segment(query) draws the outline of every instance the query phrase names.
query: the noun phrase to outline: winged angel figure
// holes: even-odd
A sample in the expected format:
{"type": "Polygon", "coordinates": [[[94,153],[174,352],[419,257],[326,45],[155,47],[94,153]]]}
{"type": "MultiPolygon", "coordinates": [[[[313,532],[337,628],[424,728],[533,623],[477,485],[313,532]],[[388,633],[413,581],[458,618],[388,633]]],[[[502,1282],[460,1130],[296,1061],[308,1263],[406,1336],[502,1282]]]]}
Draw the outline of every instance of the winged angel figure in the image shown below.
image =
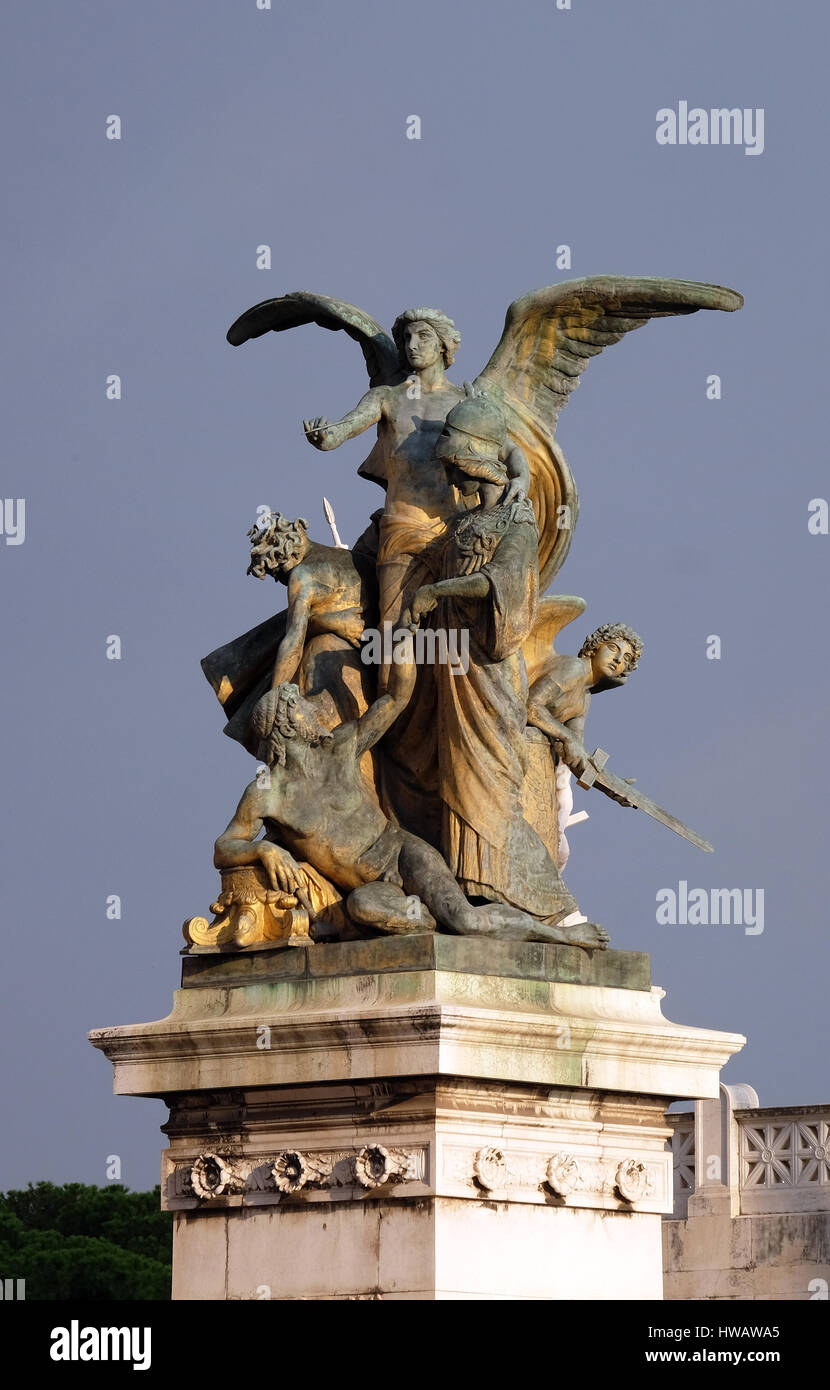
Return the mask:
{"type": "MultiPolygon", "coordinates": [[[[528,684],[547,698],[553,691],[559,715],[580,715],[543,678],[559,658],[552,647],[560,631],[583,609],[583,600],[563,595],[537,601],[564,564],[578,514],[577,488],[555,436],[558,417],[591,359],[651,319],[711,309],[736,311],[744,300],[731,289],[690,281],[604,276],[566,282],[529,293],[511,304],[497,348],[473,383],[460,388],[445,377],[461,340],[452,320],[436,309],[410,308],[398,316],[390,334],[356,306],[317,293],[299,292],[262,302],[245,312],[227,332],[231,345],[309,323],[344,332],[361,346],[371,384],[357,405],[336,423],[319,416],[303,422],[311,445],[328,451],[376,425],[378,438],[359,472],[384,487],[387,498],[378,522],[350,553],[358,582],[363,567],[377,583],[378,622],[417,628],[421,619],[470,635],[469,661],[462,674],[422,663],[412,696],[387,733],[376,769],[375,790],[386,812],[438,849],[471,900],[505,902],[543,923],[566,925],[576,906],[561,881],[555,862],[559,846],[549,809],[554,768],[546,742],[535,745],[537,773],[530,766],[535,751],[526,733],[528,684]]],[[[279,616],[206,657],[203,666],[230,718],[225,732],[243,740],[269,680],[268,648],[278,637],[281,671],[285,644],[285,616],[279,616]]],[[[311,580],[327,591],[325,546],[301,557],[311,580]]],[[[608,935],[577,914],[578,945],[603,945],[608,935]]],[[[381,700],[392,668],[381,666],[377,673],[381,700]]],[[[604,688],[591,665],[592,688],[604,688]]]]}
{"type": "MultiPolygon", "coordinates": [[[[460,344],[460,334],[444,312],[416,307],[399,314],[390,337],[373,317],[349,303],[313,292],[297,292],[258,303],[240,316],[227,332],[228,341],[236,347],[253,338],[311,323],[344,332],[361,346],[371,388],[342,420],[329,424],[323,417],[304,422],[306,435],[314,447],[329,450],[376,424],[377,441],[358,472],[387,490],[381,518],[359,541],[352,553],[376,573],[379,595],[377,619],[396,623],[419,587],[437,578],[436,562],[447,527],[461,506],[435,448],[449,412],[469,391],[450,382],[445,374],[460,344]]],[[[598,276],[561,283],[528,293],[509,306],[500,342],[473,385],[496,402],[507,424],[505,503],[530,495],[539,529],[539,592],[543,594],[560,569],[569,549],[578,512],[578,495],[571,471],[555,436],[558,417],[592,358],[653,318],[693,313],[701,309],[737,310],[743,297],[732,289],[690,281],[644,277],[598,276]]],[[[244,742],[250,711],[267,687],[275,650],[286,633],[284,612],[205,657],[202,665],[228,717],[225,733],[244,742]]],[[[548,650],[557,630],[556,605],[542,604],[532,636],[533,646],[548,650]]]]}
{"type": "MultiPolygon", "coordinates": [[[[351,304],[316,293],[298,292],[261,302],[241,315],[227,332],[228,341],[235,347],[253,338],[310,323],[345,332],[361,346],[370,380],[370,391],[339,421],[331,424],[322,417],[304,422],[306,435],[315,447],[328,451],[376,424],[378,440],[359,472],[387,489],[377,555],[381,618],[397,621],[410,593],[432,577],[429,553],[459,507],[433,449],[448,412],[465,394],[444,375],[461,340],[452,320],[439,311],[425,308],[408,309],[397,318],[390,337],[372,317],[351,304]]],[[[510,441],[504,455],[509,481],[505,501],[518,500],[528,491],[539,525],[539,575],[542,594],[560,569],[568,551],[578,513],[578,495],[571,471],[555,437],[558,417],[591,359],[651,319],[693,313],[701,309],[735,311],[744,301],[734,290],[706,283],[647,277],[598,276],[564,282],[528,293],[509,306],[500,342],[472,386],[488,395],[504,413],[510,441]]]]}

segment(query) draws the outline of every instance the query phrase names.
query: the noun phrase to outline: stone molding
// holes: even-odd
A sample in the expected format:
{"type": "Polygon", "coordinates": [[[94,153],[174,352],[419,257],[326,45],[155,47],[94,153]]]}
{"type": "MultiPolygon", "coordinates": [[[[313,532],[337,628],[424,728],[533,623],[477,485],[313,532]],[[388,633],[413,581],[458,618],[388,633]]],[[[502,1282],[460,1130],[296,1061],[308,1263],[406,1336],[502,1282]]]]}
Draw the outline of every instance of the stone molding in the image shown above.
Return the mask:
{"type": "Polygon", "coordinates": [[[427,1170],[427,1152],[425,1148],[401,1149],[371,1143],[356,1149],[315,1150],[285,1149],[270,1157],[246,1156],[228,1153],[202,1153],[195,1159],[173,1160],[161,1204],[168,1209],[183,1205],[206,1204],[236,1198],[237,1204],[252,1196],[270,1195],[275,1202],[301,1193],[343,1191],[347,1196],[353,1188],[376,1192],[397,1185],[423,1181],[427,1170]]]}
{"type": "Polygon", "coordinates": [[[96,1030],[90,1038],[115,1064],[115,1093],[153,1095],[221,1089],[241,1067],[250,1087],[400,1075],[462,1075],[643,1094],[705,1096],[717,1095],[719,1070],[744,1041],[740,1036],[672,1024],[661,1013],[662,990],[639,991],[538,981],[415,972],[409,975],[342,977],[324,981],[282,982],[261,989],[244,987],[178,991],[172,1015],[156,1023],[96,1030]],[[271,1034],[270,1049],[259,1045],[263,1027],[271,1034]]]}
{"type": "Polygon", "coordinates": [[[663,1211],[668,1204],[671,1192],[670,1155],[658,1148],[643,1152],[641,1156],[620,1158],[619,1152],[603,1152],[598,1146],[585,1144],[582,1152],[559,1150],[553,1153],[538,1146],[531,1150],[487,1147],[472,1151],[467,1147],[447,1143],[439,1146],[441,1180],[438,1190],[456,1195],[483,1196],[490,1200],[546,1202],[555,1197],[566,1206],[615,1209],[640,1205],[643,1209],[663,1211]]]}
{"type": "Polygon", "coordinates": [[[162,1203],[167,1208],[279,1203],[290,1199],[352,1201],[374,1196],[406,1198],[415,1184],[419,1195],[443,1195],[490,1201],[547,1203],[554,1199],[567,1206],[613,1209],[632,1207],[652,1211],[664,1210],[670,1198],[670,1154],[655,1149],[621,1159],[618,1152],[598,1153],[596,1146],[581,1153],[559,1150],[504,1148],[447,1142],[437,1143],[436,1178],[431,1178],[430,1143],[400,1147],[374,1141],[352,1149],[285,1148],[275,1154],[242,1156],[228,1152],[202,1153],[195,1159],[170,1155],[162,1203]]]}

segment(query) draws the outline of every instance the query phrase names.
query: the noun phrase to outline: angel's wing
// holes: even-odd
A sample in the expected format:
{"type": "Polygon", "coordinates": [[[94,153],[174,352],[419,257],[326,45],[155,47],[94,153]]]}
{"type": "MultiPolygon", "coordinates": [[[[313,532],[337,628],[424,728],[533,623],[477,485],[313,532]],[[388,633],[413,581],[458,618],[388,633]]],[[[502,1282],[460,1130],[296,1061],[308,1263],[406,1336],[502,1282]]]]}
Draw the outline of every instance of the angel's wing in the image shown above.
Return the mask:
{"type": "Polygon", "coordinates": [[[279,332],[312,322],[332,331],[343,330],[361,346],[372,386],[398,384],[406,375],[400,364],[398,351],[392,339],[372,317],[353,305],[321,294],[301,291],[264,301],[250,308],[235,321],[226,335],[229,343],[236,346],[270,331],[279,332]]]}
{"type": "Polygon", "coordinates": [[[531,686],[538,678],[544,666],[554,653],[554,642],[559,632],[584,612],[587,602],[579,596],[567,595],[551,595],[540,600],[534,625],[522,648],[527,669],[528,682],[531,686]]]}
{"type": "Polygon", "coordinates": [[[500,342],[475,384],[496,396],[505,413],[510,434],[527,454],[532,478],[531,492],[540,526],[540,577],[543,589],[555,575],[567,552],[577,509],[576,489],[563,455],[553,439],[558,416],[591,358],[652,318],[692,313],[704,308],[731,311],[741,308],[744,299],[737,292],[720,286],[690,281],[644,277],[599,276],[564,282],[529,293],[511,304],[500,342]]]}
{"type": "Polygon", "coordinates": [[[741,294],[720,286],[690,281],[644,277],[599,276],[565,282],[529,293],[513,303],[508,310],[502,337],[479,379],[484,383],[495,382],[517,402],[525,403],[537,414],[555,421],[591,358],[652,318],[693,313],[701,309],[737,310],[744,304],[741,294]]]}

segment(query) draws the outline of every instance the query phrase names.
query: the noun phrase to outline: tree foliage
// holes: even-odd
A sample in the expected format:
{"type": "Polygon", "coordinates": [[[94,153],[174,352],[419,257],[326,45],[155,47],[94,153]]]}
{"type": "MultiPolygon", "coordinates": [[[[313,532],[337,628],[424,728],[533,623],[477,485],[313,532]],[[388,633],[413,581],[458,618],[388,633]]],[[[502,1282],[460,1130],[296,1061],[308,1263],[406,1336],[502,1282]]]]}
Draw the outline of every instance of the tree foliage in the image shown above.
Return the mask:
{"type": "Polygon", "coordinates": [[[119,1183],[101,1187],[76,1183],[59,1186],[41,1181],[22,1190],[0,1194],[0,1278],[26,1279],[26,1300],[164,1300],[170,1297],[172,1226],[170,1215],[159,1210],[160,1190],[133,1192],[119,1183]]]}

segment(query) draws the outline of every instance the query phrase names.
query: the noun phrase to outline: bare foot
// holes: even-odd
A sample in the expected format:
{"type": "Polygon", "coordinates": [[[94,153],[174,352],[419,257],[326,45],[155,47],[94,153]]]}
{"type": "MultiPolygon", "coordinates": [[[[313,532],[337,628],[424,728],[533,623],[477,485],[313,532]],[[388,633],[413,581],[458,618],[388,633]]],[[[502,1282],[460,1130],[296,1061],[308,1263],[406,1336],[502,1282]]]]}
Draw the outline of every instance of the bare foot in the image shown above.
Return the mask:
{"type": "Polygon", "coordinates": [[[595,923],[585,922],[568,926],[553,926],[533,920],[533,931],[524,939],[555,944],[576,946],[587,949],[606,949],[610,939],[604,928],[595,923]]]}
{"type": "Polygon", "coordinates": [[[599,924],[588,922],[583,922],[565,926],[561,925],[553,929],[559,933],[561,939],[567,944],[579,946],[588,949],[607,949],[610,939],[608,932],[599,924]]]}

